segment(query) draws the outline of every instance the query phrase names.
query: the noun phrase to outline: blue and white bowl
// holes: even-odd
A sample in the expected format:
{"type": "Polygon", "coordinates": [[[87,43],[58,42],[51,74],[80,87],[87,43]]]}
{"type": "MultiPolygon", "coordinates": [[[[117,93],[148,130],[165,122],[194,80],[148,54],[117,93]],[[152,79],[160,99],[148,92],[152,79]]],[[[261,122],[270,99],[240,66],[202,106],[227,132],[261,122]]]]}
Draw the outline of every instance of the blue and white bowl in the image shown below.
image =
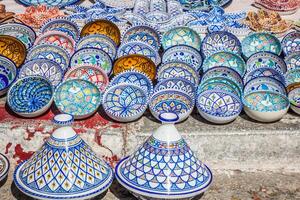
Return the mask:
{"type": "Polygon", "coordinates": [[[285,78],[283,74],[279,72],[272,68],[266,67],[260,67],[262,68],[258,68],[246,73],[244,77],[244,84],[245,84],[251,80],[254,79],[258,77],[268,77],[273,78],[285,84],[285,78]]]}
{"type": "Polygon", "coordinates": [[[1,168],[0,173],[0,182],[2,182],[7,176],[9,172],[10,167],[10,163],[8,159],[4,154],[0,153],[0,164],[1,168]]]}
{"type": "Polygon", "coordinates": [[[0,56],[0,96],[4,95],[8,90],[9,88],[16,79],[17,77],[17,69],[15,63],[9,59],[3,56],[0,56]]]}
{"type": "Polygon", "coordinates": [[[217,80],[212,79],[204,83],[202,83],[198,86],[196,95],[198,96],[201,93],[208,90],[217,90],[226,92],[231,93],[239,97],[241,97],[241,94],[235,85],[233,84],[229,80],[225,80],[221,79],[217,80]]]}
{"type": "Polygon", "coordinates": [[[300,32],[298,31],[294,31],[289,33],[282,39],[281,43],[283,52],[285,56],[287,56],[298,51],[299,53],[300,49],[300,32]]]}
{"type": "Polygon", "coordinates": [[[244,90],[244,95],[246,95],[249,93],[251,93],[257,91],[270,91],[275,93],[279,93],[285,95],[286,95],[286,92],[285,85],[281,82],[273,78],[269,77],[258,77],[251,80],[245,85],[244,90]]]}
{"type": "Polygon", "coordinates": [[[300,115],[300,83],[295,83],[297,84],[293,84],[288,87],[288,96],[290,103],[290,105],[292,110],[299,115],[300,115]]]}
{"type": "Polygon", "coordinates": [[[286,57],[285,58],[284,60],[287,66],[287,70],[291,70],[295,69],[300,68],[300,51],[298,51],[293,53],[292,53],[286,57]]]}
{"type": "Polygon", "coordinates": [[[285,75],[286,85],[287,86],[291,84],[300,82],[300,69],[296,69],[288,71],[285,75]]]}

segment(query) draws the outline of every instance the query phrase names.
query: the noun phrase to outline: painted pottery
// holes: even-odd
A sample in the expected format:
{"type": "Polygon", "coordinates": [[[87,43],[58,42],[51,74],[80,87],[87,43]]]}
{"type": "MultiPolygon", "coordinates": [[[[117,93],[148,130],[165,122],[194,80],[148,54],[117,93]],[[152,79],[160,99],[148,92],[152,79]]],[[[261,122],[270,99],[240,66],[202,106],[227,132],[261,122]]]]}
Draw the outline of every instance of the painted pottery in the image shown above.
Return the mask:
{"type": "Polygon", "coordinates": [[[276,11],[282,14],[290,14],[295,13],[300,6],[300,4],[298,0],[255,0],[255,5],[264,9],[276,11]]]}
{"type": "Polygon", "coordinates": [[[65,7],[66,6],[75,4],[81,0],[56,0],[52,1],[40,0],[42,1],[38,0],[18,0],[20,3],[26,6],[33,6],[44,5],[48,7],[52,7],[57,6],[61,8],[65,7]]]}
{"type": "Polygon", "coordinates": [[[284,60],[287,66],[287,70],[291,70],[295,69],[300,68],[300,51],[292,53],[289,56],[285,57],[285,59],[284,60]]]}
{"type": "Polygon", "coordinates": [[[277,80],[270,77],[258,77],[251,80],[245,85],[244,90],[244,95],[246,95],[249,93],[250,93],[258,91],[270,91],[275,93],[279,93],[285,95],[286,95],[286,92],[285,85],[281,82],[277,80]]]}
{"type": "Polygon", "coordinates": [[[285,84],[285,79],[282,73],[279,72],[272,68],[266,67],[260,67],[252,71],[246,73],[244,77],[244,82],[245,84],[251,80],[258,77],[270,77],[275,79],[285,84]]]}
{"type": "Polygon", "coordinates": [[[286,84],[287,86],[294,83],[300,82],[300,69],[298,68],[299,69],[289,70],[285,75],[286,84]]]}
{"type": "Polygon", "coordinates": [[[0,153],[0,182],[4,180],[7,176],[9,171],[10,165],[10,163],[8,159],[5,155],[0,153]]]}
{"type": "Polygon", "coordinates": [[[50,107],[52,103],[54,91],[52,86],[50,82],[46,79],[42,77],[38,76],[31,76],[19,79],[10,87],[7,97],[7,101],[8,105],[12,111],[20,116],[28,118],[36,117],[41,115],[45,113],[50,107]]]}
{"type": "Polygon", "coordinates": [[[290,102],[291,108],[293,111],[299,115],[300,115],[300,83],[295,83],[293,84],[292,84],[287,87],[288,93],[288,97],[290,102]]]}
{"type": "Polygon", "coordinates": [[[1,22],[11,19],[15,16],[15,13],[14,12],[10,12],[6,11],[6,5],[2,4],[0,4],[0,20],[1,22]]]}
{"type": "Polygon", "coordinates": [[[0,57],[0,96],[4,95],[8,90],[12,83],[16,80],[17,76],[17,69],[15,64],[9,59],[5,57],[1,56],[0,57]]]}
{"type": "Polygon", "coordinates": [[[283,51],[286,57],[292,53],[296,52],[300,52],[300,32],[296,31],[294,31],[289,33],[283,38],[283,39],[281,43],[283,51]]]}
{"type": "Polygon", "coordinates": [[[235,85],[231,82],[225,79],[221,79],[217,80],[212,79],[206,82],[202,83],[198,86],[196,95],[198,96],[203,92],[210,90],[215,90],[227,92],[236,96],[241,97],[241,91],[239,91],[235,85]]]}
{"type": "Polygon", "coordinates": [[[199,0],[195,1],[189,0],[179,0],[179,1],[185,8],[189,10],[204,11],[208,11],[214,7],[215,6],[225,7],[226,5],[231,3],[231,0],[221,0],[207,1],[199,0]]]}
{"type": "Polygon", "coordinates": [[[38,150],[27,160],[18,165],[14,173],[14,182],[19,190],[27,195],[36,199],[90,199],[106,191],[113,181],[113,172],[109,165],[97,157],[97,156],[84,140],[77,134],[71,126],[73,119],[72,115],[63,114],[55,116],[53,121],[57,128],[46,141],[42,147],[38,150]]]}

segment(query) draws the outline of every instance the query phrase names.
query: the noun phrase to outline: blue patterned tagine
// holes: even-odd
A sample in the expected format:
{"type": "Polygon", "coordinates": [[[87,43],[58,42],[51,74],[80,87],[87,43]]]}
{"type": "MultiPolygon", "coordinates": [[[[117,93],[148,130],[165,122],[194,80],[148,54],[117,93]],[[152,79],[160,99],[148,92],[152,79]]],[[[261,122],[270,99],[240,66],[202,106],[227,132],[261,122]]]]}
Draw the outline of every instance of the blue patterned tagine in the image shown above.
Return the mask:
{"type": "Polygon", "coordinates": [[[212,173],[209,168],[198,159],[195,154],[190,148],[186,142],[181,136],[174,125],[177,121],[179,117],[173,113],[163,113],[158,117],[163,124],[156,130],[132,155],[121,160],[115,168],[116,176],[118,182],[140,199],[190,199],[201,194],[207,190],[212,182],[212,173]]]}
{"type": "Polygon", "coordinates": [[[10,163],[8,159],[5,155],[0,153],[0,182],[4,180],[7,176],[9,171],[10,165],[10,163]]]}
{"type": "Polygon", "coordinates": [[[65,81],[59,85],[55,92],[54,99],[55,104],[59,110],[63,113],[65,113],[73,115],[75,119],[81,119],[86,118],[94,114],[98,109],[101,103],[101,94],[97,86],[91,82],[87,80],[79,79],[71,79],[65,81]]]}
{"type": "Polygon", "coordinates": [[[285,85],[281,82],[273,78],[269,77],[258,77],[251,80],[245,85],[244,90],[244,95],[246,95],[249,93],[257,91],[270,91],[275,93],[279,93],[285,95],[287,94],[286,91],[285,85]]]}
{"type": "Polygon", "coordinates": [[[81,0],[54,0],[50,1],[44,0],[18,0],[20,3],[26,6],[30,6],[45,5],[49,7],[59,6],[57,7],[62,8],[64,8],[63,7],[75,4],[81,0]]]}
{"type": "Polygon", "coordinates": [[[17,69],[15,63],[9,59],[3,56],[0,56],[0,96],[4,95],[8,90],[12,83],[16,80],[17,74],[17,69]]]}
{"type": "Polygon", "coordinates": [[[33,45],[36,39],[36,34],[34,30],[30,27],[26,25],[17,23],[9,23],[5,24],[1,24],[0,27],[0,35],[8,35],[13,36],[19,39],[26,47],[28,49],[33,45]]]}
{"type": "Polygon", "coordinates": [[[113,119],[120,122],[128,122],[133,121],[141,117],[147,108],[148,102],[148,95],[146,91],[140,87],[134,84],[130,83],[122,83],[108,87],[103,96],[103,108],[108,116],[113,119]]]}
{"type": "Polygon", "coordinates": [[[185,8],[185,9],[193,11],[206,11],[210,10],[215,6],[225,7],[226,5],[230,4],[232,0],[179,0],[179,1],[185,8]]]}
{"type": "Polygon", "coordinates": [[[50,107],[52,103],[54,91],[52,86],[50,82],[46,79],[42,77],[38,76],[32,76],[19,79],[12,85],[8,92],[7,98],[7,102],[12,111],[21,116],[29,118],[36,117],[45,113],[50,107]]]}
{"type": "Polygon", "coordinates": [[[90,199],[106,191],[112,183],[114,176],[111,167],[105,162],[97,157],[97,156],[89,146],[80,137],[71,126],[73,116],[65,114],[55,115],[53,122],[56,124],[57,128],[50,137],[39,150],[37,150],[33,156],[16,167],[14,174],[14,181],[17,187],[20,191],[33,198],[42,200],[59,199],[90,199]]]}
{"type": "Polygon", "coordinates": [[[283,74],[279,72],[272,68],[266,67],[262,67],[246,73],[244,77],[244,82],[245,84],[251,80],[256,78],[259,77],[270,77],[275,79],[279,81],[284,84],[285,84],[285,78],[283,74]]]}
{"type": "Polygon", "coordinates": [[[41,76],[45,78],[50,81],[54,88],[56,88],[58,84],[60,84],[63,78],[64,73],[59,64],[53,61],[45,59],[37,59],[26,62],[19,71],[19,78],[21,78],[29,76],[41,76]]]}
{"type": "Polygon", "coordinates": [[[287,70],[291,70],[295,69],[300,68],[300,51],[292,53],[284,59],[285,62],[287,66],[287,70]]]}
{"type": "Polygon", "coordinates": [[[297,69],[292,70],[288,71],[285,75],[286,85],[287,86],[294,83],[300,82],[300,70],[299,68],[297,69]]]}
{"type": "Polygon", "coordinates": [[[285,56],[287,56],[291,54],[291,53],[298,52],[300,51],[300,33],[299,31],[295,31],[287,34],[283,39],[281,43],[283,52],[284,52],[285,56]]]}

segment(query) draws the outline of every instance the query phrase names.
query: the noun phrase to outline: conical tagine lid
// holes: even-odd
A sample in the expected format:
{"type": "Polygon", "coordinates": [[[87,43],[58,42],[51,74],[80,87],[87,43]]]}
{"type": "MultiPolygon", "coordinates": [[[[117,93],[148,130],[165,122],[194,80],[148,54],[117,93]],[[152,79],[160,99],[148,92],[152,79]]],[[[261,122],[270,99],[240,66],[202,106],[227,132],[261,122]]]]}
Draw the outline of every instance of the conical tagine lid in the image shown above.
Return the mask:
{"type": "Polygon", "coordinates": [[[111,168],[103,161],[96,157],[95,153],[91,149],[75,132],[70,125],[73,121],[72,115],[63,114],[55,116],[54,121],[57,124],[61,126],[53,132],[53,133],[46,143],[28,160],[20,164],[16,169],[14,175],[14,180],[17,187],[24,193],[32,197],[39,199],[87,199],[98,195],[107,190],[107,188],[111,185],[113,178],[113,173],[111,168]]]}
{"type": "Polygon", "coordinates": [[[131,156],[120,161],[116,167],[116,178],[123,186],[132,192],[137,196],[142,197],[165,199],[175,199],[190,198],[198,195],[202,193],[208,188],[212,181],[212,174],[209,168],[197,159],[185,141],[178,132],[174,125],[174,123],[178,120],[178,116],[173,113],[164,113],[159,116],[163,124],[163,125],[155,131],[139,149],[131,156]]]}

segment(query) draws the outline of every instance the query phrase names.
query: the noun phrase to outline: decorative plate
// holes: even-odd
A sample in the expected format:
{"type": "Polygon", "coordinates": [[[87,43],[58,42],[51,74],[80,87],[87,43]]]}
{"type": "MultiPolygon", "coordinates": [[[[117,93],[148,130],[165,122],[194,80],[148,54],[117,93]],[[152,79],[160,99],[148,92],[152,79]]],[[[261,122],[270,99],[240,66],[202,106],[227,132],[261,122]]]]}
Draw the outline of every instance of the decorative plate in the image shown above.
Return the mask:
{"type": "Polygon", "coordinates": [[[161,65],[158,70],[157,73],[157,78],[158,82],[162,82],[160,81],[171,78],[181,78],[185,79],[189,81],[195,85],[198,85],[199,83],[199,75],[197,71],[191,66],[183,62],[171,61],[173,62],[168,62],[161,65]]]}
{"type": "Polygon", "coordinates": [[[289,85],[287,89],[288,89],[288,97],[291,105],[296,106],[294,107],[300,108],[300,83],[297,83],[289,85]]]}
{"type": "Polygon", "coordinates": [[[44,5],[48,7],[52,7],[57,6],[60,8],[64,8],[63,7],[75,4],[81,0],[54,0],[50,1],[42,0],[17,0],[21,3],[26,6],[35,6],[44,5]]]}
{"type": "Polygon", "coordinates": [[[128,122],[133,121],[141,117],[147,108],[148,102],[148,95],[146,91],[140,87],[135,84],[127,83],[118,83],[120,84],[113,85],[106,90],[103,96],[103,101],[102,103],[104,110],[109,117],[117,121],[122,122],[128,122]]]}
{"type": "Polygon", "coordinates": [[[50,82],[46,79],[42,77],[38,76],[32,76],[19,79],[11,86],[8,92],[7,98],[7,102],[12,111],[19,115],[23,117],[27,117],[29,118],[36,117],[45,113],[50,107],[52,103],[54,90],[50,82]]]}
{"type": "Polygon", "coordinates": [[[117,52],[117,46],[115,42],[112,39],[105,35],[101,35],[95,34],[93,35],[89,35],[84,37],[79,40],[76,46],[76,50],[79,50],[83,48],[96,48],[101,49],[101,50],[106,52],[110,57],[113,61],[115,59],[117,52]]]}
{"type": "Polygon", "coordinates": [[[108,76],[111,72],[113,67],[113,65],[112,61],[110,57],[107,53],[100,49],[94,48],[83,48],[75,52],[71,58],[70,62],[70,66],[72,67],[80,65],[86,65],[86,64],[90,65],[94,65],[98,67],[103,69],[107,74],[108,76]]]}
{"type": "Polygon", "coordinates": [[[59,64],[53,61],[45,59],[37,59],[26,62],[19,71],[19,78],[21,78],[29,76],[39,76],[43,77],[51,82],[51,83],[54,89],[55,88],[61,83],[64,73],[59,64]]]}
{"type": "Polygon", "coordinates": [[[216,32],[209,33],[203,40],[201,44],[201,51],[203,56],[206,57],[212,54],[222,51],[226,51],[231,52],[235,54],[241,55],[241,44],[238,38],[234,35],[233,34],[226,31],[214,31],[216,32]]]}
{"type": "Polygon", "coordinates": [[[279,93],[285,95],[286,95],[286,92],[285,85],[281,82],[277,80],[270,77],[258,77],[251,80],[245,85],[244,90],[244,95],[246,95],[253,92],[260,91],[270,91],[275,93],[279,93]]]}
{"type": "Polygon", "coordinates": [[[159,55],[157,50],[147,43],[139,41],[132,41],[130,42],[122,43],[118,49],[117,54],[119,58],[123,56],[133,54],[137,54],[145,56],[149,58],[157,65],[161,62],[161,60],[160,55],[159,55]]]}
{"type": "Polygon", "coordinates": [[[168,30],[170,31],[165,32],[163,36],[162,37],[162,45],[164,49],[165,50],[171,47],[179,45],[184,45],[193,47],[198,50],[200,50],[201,40],[201,39],[197,32],[196,32],[192,29],[188,27],[177,27],[175,28],[168,30]]]}
{"type": "Polygon", "coordinates": [[[226,5],[231,3],[232,0],[212,0],[214,1],[199,0],[193,1],[195,0],[179,0],[179,1],[185,8],[189,10],[200,11],[208,11],[212,9],[215,6],[225,7],[226,5]]]}
{"type": "Polygon", "coordinates": [[[243,77],[246,72],[246,65],[243,59],[239,56],[235,54],[228,52],[220,52],[213,54],[206,58],[203,63],[202,67],[204,72],[205,72],[209,69],[218,66],[222,66],[230,68],[235,70],[236,71],[243,77]]]}
{"type": "Polygon", "coordinates": [[[292,53],[296,52],[300,52],[300,32],[298,31],[294,31],[289,33],[288,33],[283,39],[281,43],[283,51],[286,57],[292,53]]]}
{"type": "Polygon", "coordinates": [[[10,166],[10,163],[8,159],[5,155],[0,153],[0,182],[6,178],[8,174],[10,166]]]}
{"type": "Polygon", "coordinates": [[[35,45],[42,44],[46,44],[53,45],[61,47],[65,50],[71,55],[74,53],[75,49],[75,42],[72,37],[71,37],[64,33],[60,31],[47,31],[38,37],[35,42],[35,45]]]}
{"type": "Polygon", "coordinates": [[[6,35],[0,35],[0,55],[1,55],[10,59],[15,63],[17,67],[20,67],[23,63],[25,61],[26,55],[26,48],[24,44],[19,40],[14,37],[6,35]]]}
{"type": "Polygon", "coordinates": [[[119,58],[114,64],[113,70],[113,74],[116,75],[123,72],[127,70],[136,70],[140,72],[144,73],[152,80],[156,79],[155,78],[156,72],[156,66],[154,62],[150,59],[145,56],[140,55],[136,55],[132,54],[133,55],[126,55],[119,58]]]}
{"type": "Polygon", "coordinates": [[[242,49],[243,55],[247,58],[248,58],[252,55],[258,52],[265,51],[271,52],[276,54],[279,55],[280,55],[282,49],[281,48],[281,44],[277,37],[274,36],[274,35],[267,33],[252,33],[242,40],[242,49]]]}
{"type": "Polygon", "coordinates": [[[90,65],[84,65],[80,66],[80,65],[67,70],[69,71],[65,74],[64,79],[65,80],[73,78],[82,79],[87,80],[93,83],[98,87],[101,92],[104,92],[109,83],[109,79],[106,73],[103,69],[96,66],[90,65]]]}
{"type": "Polygon", "coordinates": [[[300,82],[300,69],[296,69],[288,71],[285,75],[286,85],[287,86],[294,83],[300,82]]]}
{"type": "Polygon", "coordinates": [[[7,91],[13,82],[16,80],[17,76],[17,70],[16,66],[12,61],[5,57],[1,56],[0,57],[0,96],[4,95],[7,91]]]}
{"type": "Polygon", "coordinates": [[[285,57],[285,62],[287,66],[287,70],[289,70],[287,71],[295,69],[300,68],[300,51],[294,53],[291,53],[289,56],[285,57]]]}
{"type": "Polygon", "coordinates": [[[285,84],[285,79],[282,73],[279,72],[272,68],[266,67],[261,67],[246,73],[244,77],[244,84],[245,84],[251,80],[258,77],[268,77],[273,78],[285,84]]]}
{"type": "Polygon", "coordinates": [[[1,24],[0,27],[0,35],[7,35],[12,36],[20,40],[26,47],[28,49],[33,45],[36,38],[36,34],[34,30],[30,27],[26,25],[17,23],[9,23],[5,24],[1,24]]]}
{"type": "Polygon", "coordinates": [[[103,19],[99,20],[98,20],[90,22],[84,26],[81,32],[81,37],[88,35],[95,34],[100,34],[105,35],[109,37],[118,45],[120,44],[121,36],[121,34],[119,28],[113,23],[107,20],[101,20],[103,19]]]}
{"type": "Polygon", "coordinates": [[[54,101],[57,107],[62,113],[66,113],[74,116],[75,119],[81,119],[86,118],[94,114],[98,109],[101,103],[101,94],[99,90],[96,85],[89,81],[81,79],[71,79],[65,81],[59,85],[55,92],[54,101]]]}
{"type": "Polygon", "coordinates": [[[291,14],[295,13],[300,6],[300,4],[298,0],[255,0],[255,5],[262,8],[279,12],[283,14],[291,14]]]}
{"type": "Polygon", "coordinates": [[[175,61],[184,62],[188,64],[198,71],[202,70],[201,69],[202,62],[202,58],[199,52],[194,48],[189,46],[183,45],[179,45],[170,48],[165,51],[163,56],[162,58],[162,62],[164,63],[172,61],[175,61]]]}

